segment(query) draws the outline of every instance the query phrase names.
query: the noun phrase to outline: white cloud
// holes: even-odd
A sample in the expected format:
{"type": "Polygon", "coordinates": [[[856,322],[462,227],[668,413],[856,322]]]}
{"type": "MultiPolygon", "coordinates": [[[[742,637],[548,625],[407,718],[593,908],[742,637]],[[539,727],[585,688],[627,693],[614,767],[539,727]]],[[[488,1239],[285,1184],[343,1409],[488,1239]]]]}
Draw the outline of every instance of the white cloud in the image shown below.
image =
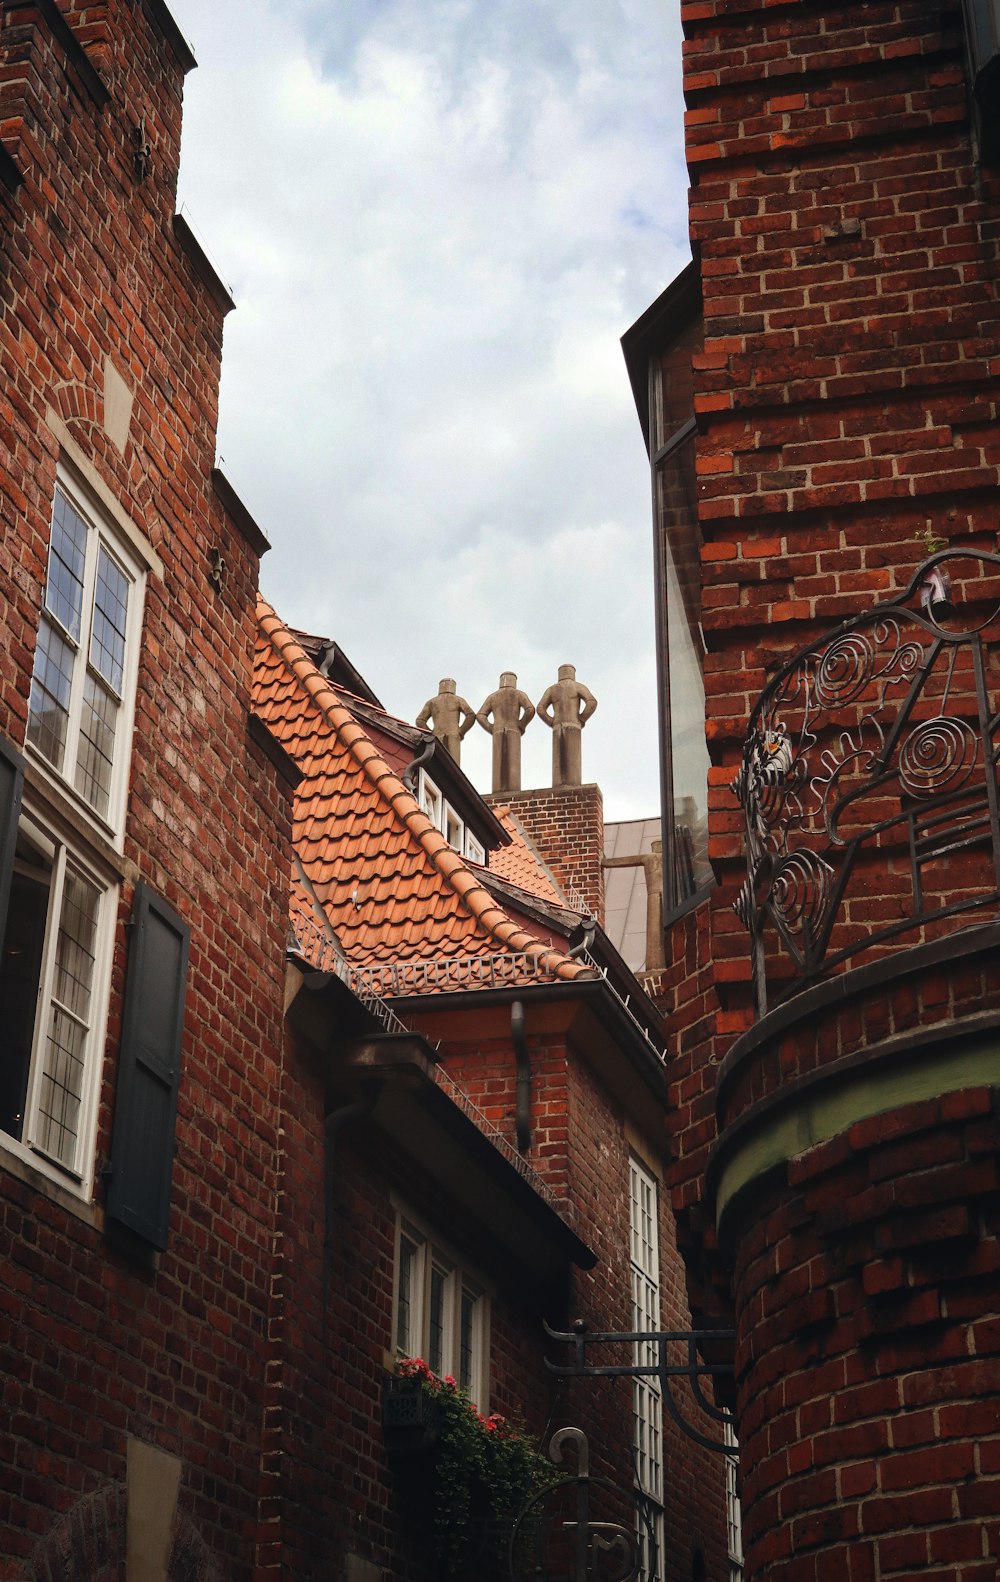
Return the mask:
{"type": "MultiPolygon", "coordinates": [[[[586,775],[600,779],[613,817],[653,812],[657,797],[648,477],[618,338],[686,261],[678,44],[673,17],[641,0],[362,0],[342,8],[308,0],[173,0],[174,15],[194,44],[201,68],[188,79],[181,193],[240,305],[227,322],[220,437],[227,472],[275,545],[261,572],[265,591],[288,621],[335,635],[391,709],[411,718],[445,673],[477,704],[509,668],[536,697],[569,660],[602,703],[584,739],[586,775]]],[[[546,783],[550,735],[535,726],[525,740],[525,783],[546,783]]]]}

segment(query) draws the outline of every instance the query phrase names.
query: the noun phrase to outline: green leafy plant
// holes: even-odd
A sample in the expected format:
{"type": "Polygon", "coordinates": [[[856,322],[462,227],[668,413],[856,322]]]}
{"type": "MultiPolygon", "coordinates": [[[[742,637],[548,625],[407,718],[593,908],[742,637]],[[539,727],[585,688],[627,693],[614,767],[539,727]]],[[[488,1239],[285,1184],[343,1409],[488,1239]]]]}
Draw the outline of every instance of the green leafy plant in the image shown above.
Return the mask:
{"type": "Polygon", "coordinates": [[[497,1413],[483,1416],[451,1376],[438,1377],[421,1358],[401,1360],[396,1369],[397,1379],[417,1381],[433,1402],[437,1429],[428,1499],[419,1503],[415,1516],[429,1529],[427,1536],[435,1563],[435,1577],[453,1579],[468,1575],[485,1576],[491,1563],[499,1562],[516,1519],[530,1498],[557,1478],[553,1465],[518,1427],[497,1413]]]}

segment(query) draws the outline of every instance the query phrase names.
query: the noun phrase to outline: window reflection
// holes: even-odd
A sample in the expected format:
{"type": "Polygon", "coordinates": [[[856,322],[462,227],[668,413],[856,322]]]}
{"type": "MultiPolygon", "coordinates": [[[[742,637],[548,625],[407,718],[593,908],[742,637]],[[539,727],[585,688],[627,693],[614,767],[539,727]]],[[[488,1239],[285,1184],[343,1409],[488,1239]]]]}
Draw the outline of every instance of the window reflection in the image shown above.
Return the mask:
{"type": "Polygon", "coordinates": [[[673,911],[713,880],[707,854],[707,797],[709,758],[705,734],[704,643],[701,620],[701,569],[695,469],[695,427],[693,419],[692,356],[703,344],[700,318],[686,326],[652,361],[650,372],[651,443],[653,453],[662,735],[664,815],[664,909],[673,911]]]}

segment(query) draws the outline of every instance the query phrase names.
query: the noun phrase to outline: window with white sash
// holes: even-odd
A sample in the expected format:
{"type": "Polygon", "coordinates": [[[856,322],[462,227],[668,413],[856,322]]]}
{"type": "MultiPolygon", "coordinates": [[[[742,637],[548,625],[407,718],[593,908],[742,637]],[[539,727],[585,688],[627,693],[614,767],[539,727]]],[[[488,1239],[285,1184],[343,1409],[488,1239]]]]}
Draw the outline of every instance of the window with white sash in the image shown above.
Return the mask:
{"type": "Polygon", "coordinates": [[[28,711],[27,743],[104,825],[118,834],[124,819],[143,588],[143,570],[118,537],[66,477],[60,476],[56,491],[45,589],[38,632],[28,711]]]}
{"type": "Polygon", "coordinates": [[[397,1225],[393,1350],[398,1357],[421,1358],[438,1377],[450,1376],[464,1390],[482,1413],[486,1410],[488,1385],[489,1301],[483,1285],[457,1259],[451,1251],[410,1217],[401,1215],[397,1225]]]}
{"type": "Polygon", "coordinates": [[[106,1017],[117,887],[74,845],[54,835],[27,806],[19,822],[0,968],[0,1021],[4,1030],[4,1058],[0,1068],[0,1131],[35,1157],[89,1187],[99,1070],[106,1017]]]}
{"type": "Polygon", "coordinates": [[[744,1574],[741,1511],[739,1481],[739,1461],[737,1441],[731,1425],[727,1423],[725,1427],[725,1441],[731,1452],[725,1459],[727,1534],[727,1545],[729,1565],[729,1582],[743,1582],[744,1574]]]}
{"type": "Polygon", "coordinates": [[[145,575],[135,549],[94,505],[76,477],[60,467],[30,690],[24,756],[6,743],[3,754],[3,871],[0,877],[0,1127],[5,1145],[57,1180],[89,1196],[93,1187],[95,1129],[120,881],[108,852],[123,836],[145,575]]]}
{"type": "MultiPolygon", "coordinates": [[[[633,1381],[634,1454],[637,1504],[636,1528],[640,1554],[639,1582],[660,1582],[663,1535],[663,1464],[662,1403],[659,1381],[654,1375],[638,1376],[633,1381]]],[[[630,1160],[630,1252],[632,1295],[632,1328],[637,1334],[661,1331],[660,1270],[658,1238],[658,1189],[656,1180],[634,1158],[630,1160]]],[[[634,1363],[652,1366],[657,1360],[657,1345],[652,1340],[634,1343],[634,1363]]]]}

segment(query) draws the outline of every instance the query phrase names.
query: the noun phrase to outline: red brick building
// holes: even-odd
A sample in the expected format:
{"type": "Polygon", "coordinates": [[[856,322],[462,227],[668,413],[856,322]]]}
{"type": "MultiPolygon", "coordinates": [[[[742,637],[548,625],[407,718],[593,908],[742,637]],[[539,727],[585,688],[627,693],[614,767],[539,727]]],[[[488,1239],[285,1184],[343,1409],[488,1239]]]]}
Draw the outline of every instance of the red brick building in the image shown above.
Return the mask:
{"type": "Polygon", "coordinates": [[[249,1577],[254,1559],[276,1181],[275,1152],[289,838],[288,792],[250,715],[253,603],[264,540],[213,465],[223,317],[232,304],[174,207],[186,46],[160,0],[5,2],[0,9],[0,437],[0,767],[0,914],[4,937],[0,991],[0,1357],[0,1576],[113,1577],[130,1576],[249,1577]]]}
{"type": "Polygon", "coordinates": [[[1000,183],[996,160],[999,40],[995,5],[887,0],[834,8],[797,0],[689,0],[682,4],[693,264],[625,336],[624,347],[653,466],[664,712],[664,847],[668,933],[662,985],[672,1060],[673,1201],[695,1309],[707,1319],[733,1317],[747,1574],[751,1579],[994,1578],[1000,1556],[998,1055],[997,565],[1000,183]]]}
{"type": "MultiPolygon", "coordinates": [[[[657,1012],[593,920],[570,908],[506,804],[493,813],[431,736],[391,717],[328,642],[290,631],[261,601],[255,707],[297,767],[286,1059],[282,1079],[280,1231],[276,1262],[285,1291],[271,1331],[272,1410],[265,1441],[270,1532],[264,1575],[312,1575],[323,1558],[342,1556],[350,1578],[444,1577],[446,1563],[413,1509],[431,1510],[424,1461],[399,1457],[380,1411],[399,1357],[420,1356],[437,1375],[453,1374],[481,1410],[518,1421],[538,1447],[569,1424],[587,1433],[594,1466],[620,1493],[600,1492],[593,1519],[632,1522],[633,1483],[647,1492],[643,1575],[681,1580],[707,1558],[715,1575],[724,1563],[719,1470],[669,1421],[655,1381],[557,1377],[544,1362],[571,1360],[543,1331],[582,1322],[591,1333],[688,1327],[682,1284],[663,1193],[666,1086],[657,1012]]],[[[586,836],[568,820],[561,855],[556,830],[544,848],[555,863],[575,861],[580,884],[600,884],[600,800],[593,787],[577,789],[594,816],[586,836]]],[[[490,1530],[462,1576],[505,1576],[510,1521],[490,1530]]],[[[602,1350],[594,1361],[631,1364],[633,1346],[602,1350]]],[[[511,800],[523,816],[530,793],[511,800]]]]}

